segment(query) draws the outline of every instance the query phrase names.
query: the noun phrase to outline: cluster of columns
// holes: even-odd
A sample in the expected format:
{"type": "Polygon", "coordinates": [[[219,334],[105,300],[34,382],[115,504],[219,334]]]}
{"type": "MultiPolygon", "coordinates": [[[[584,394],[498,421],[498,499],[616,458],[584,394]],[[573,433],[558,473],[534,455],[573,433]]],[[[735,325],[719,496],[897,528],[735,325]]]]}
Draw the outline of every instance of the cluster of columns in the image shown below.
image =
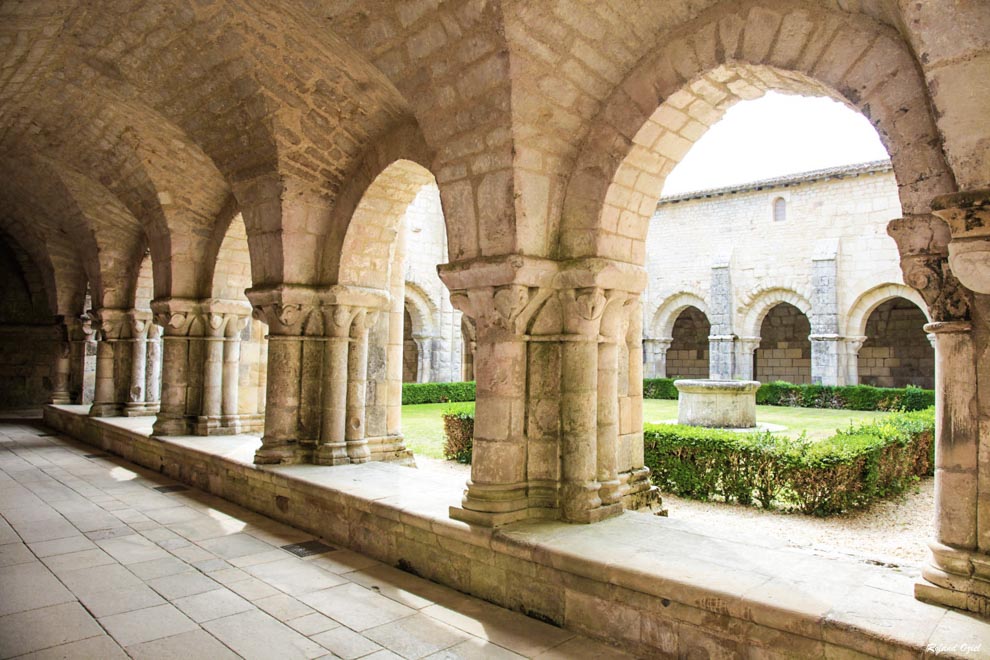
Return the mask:
{"type": "Polygon", "coordinates": [[[376,460],[411,461],[411,453],[406,450],[401,433],[401,360],[403,299],[379,290],[340,286],[326,288],[282,285],[278,287],[249,289],[248,294],[256,313],[269,327],[269,349],[266,414],[262,445],[254,455],[257,464],[286,464],[308,462],[323,465],[338,465],[376,460]]]}
{"type": "Polygon", "coordinates": [[[639,295],[645,285],[645,271],[627,264],[597,259],[561,263],[518,255],[440,266],[441,276],[450,289],[453,304],[473,321],[475,332],[474,362],[477,384],[472,473],[460,507],[451,507],[451,517],[488,527],[531,518],[557,518],[574,522],[592,522],[620,513],[622,509],[659,505],[657,493],[650,485],[643,459],[642,424],[642,349],[639,295]]]}
{"type": "Polygon", "coordinates": [[[936,539],[930,543],[931,559],[916,587],[916,595],[923,600],[990,615],[990,407],[990,190],[978,190],[937,197],[931,206],[943,222],[930,216],[911,216],[890,222],[888,232],[898,244],[905,282],[919,291],[928,305],[932,320],[925,328],[934,337],[936,361],[936,428],[935,473],[936,539]]]}
{"type": "Polygon", "coordinates": [[[249,310],[245,304],[235,301],[170,298],[153,301],[151,306],[156,322],[163,328],[162,345],[161,396],[160,408],[153,432],[159,435],[220,435],[241,433],[244,429],[244,419],[239,410],[239,382],[241,335],[249,320],[249,310]]]}

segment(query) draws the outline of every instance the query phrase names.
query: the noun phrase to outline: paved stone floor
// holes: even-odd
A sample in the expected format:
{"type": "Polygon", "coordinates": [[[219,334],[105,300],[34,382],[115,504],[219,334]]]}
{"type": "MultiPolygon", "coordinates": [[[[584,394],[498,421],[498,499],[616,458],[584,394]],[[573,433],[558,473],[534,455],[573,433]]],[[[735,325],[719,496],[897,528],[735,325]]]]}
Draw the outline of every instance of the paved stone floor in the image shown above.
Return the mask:
{"type": "Polygon", "coordinates": [[[94,449],[56,435],[34,420],[0,420],[0,657],[61,658],[319,658],[593,658],[600,660],[628,657],[614,649],[416,577],[345,549],[303,546],[318,553],[300,558],[284,546],[316,541],[312,536],[113,457],[94,454],[94,449]]]}

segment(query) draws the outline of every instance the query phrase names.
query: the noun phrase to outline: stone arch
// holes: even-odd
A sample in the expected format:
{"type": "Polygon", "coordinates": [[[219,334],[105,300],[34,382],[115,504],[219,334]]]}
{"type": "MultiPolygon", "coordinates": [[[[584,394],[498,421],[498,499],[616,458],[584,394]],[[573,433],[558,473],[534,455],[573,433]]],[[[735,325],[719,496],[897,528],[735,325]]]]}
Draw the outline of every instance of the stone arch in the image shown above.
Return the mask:
{"type": "Polygon", "coordinates": [[[758,331],[760,342],[753,356],[753,368],[754,378],[764,382],[781,380],[797,384],[808,384],[812,381],[811,360],[812,345],[810,340],[811,328],[808,313],[789,302],[780,301],[773,304],[762,317],[758,331]]]}
{"type": "Polygon", "coordinates": [[[689,305],[682,308],[675,317],[670,332],[670,343],[666,355],[666,370],[668,377],[693,378],[708,378],[710,373],[709,337],[711,332],[710,321],[705,313],[693,305],[689,305]]]}
{"type": "Polygon", "coordinates": [[[903,387],[911,385],[930,389],[934,388],[935,355],[933,346],[924,329],[924,325],[929,319],[920,305],[904,297],[895,296],[886,299],[872,309],[865,320],[856,365],[858,382],[881,387],[903,387]]]}
{"type": "Polygon", "coordinates": [[[212,298],[247,303],[244,291],[252,286],[251,258],[247,232],[241,213],[234,213],[227,222],[217,222],[217,227],[224,230],[220,238],[212,268],[207,269],[211,277],[210,294],[212,298]]]}
{"type": "Polygon", "coordinates": [[[756,337],[760,336],[760,329],[766,315],[778,304],[786,303],[795,307],[810,319],[812,307],[807,297],[791,289],[780,287],[773,287],[763,289],[751,296],[750,300],[742,310],[742,335],[756,337]]]}
{"type": "Polygon", "coordinates": [[[856,299],[846,316],[846,335],[851,336],[865,336],[868,319],[874,310],[882,304],[894,298],[903,298],[915,304],[924,314],[927,320],[932,320],[925,301],[915,289],[896,283],[885,283],[867,290],[856,299]]]}
{"type": "Polygon", "coordinates": [[[895,31],[863,16],[856,17],[801,2],[775,3],[772,8],[757,0],[738,6],[721,5],[701,15],[672,35],[657,39],[660,46],[643,58],[605,102],[575,164],[564,200],[560,234],[560,255],[569,258],[595,255],[641,264],[645,258],[645,238],[649,221],[667,175],[702,134],[735,102],[759,97],[768,90],[831,96],[870,118],[890,154],[899,186],[899,194],[905,214],[928,213],[931,197],[954,190],[955,184],[942,152],[925,85],[909,47],[895,31]]]}
{"type": "Polygon", "coordinates": [[[694,292],[682,291],[667,298],[659,305],[650,324],[651,336],[655,338],[671,339],[673,326],[681,312],[688,307],[695,307],[708,318],[708,309],[707,304],[702,296],[694,292]]]}
{"type": "Polygon", "coordinates": [[[320,272],[321,281],[328,284],[347,284],[382,289],[388,289],[389,267],[400,225],[406,210],[423,186],[437,183],[429,167],[431,154],[417,126],[412,123],[406,123],[379,138],[368,151],[335,204],[320,272]]]}
{"type": "Polygon", "coordinates": [[[148,250],[141,259],[137,270],[135,282],[133,290],[132,308],[143,311],[151,311],[150,303],[154,298],[154,288],[152,258],[148,250]]]}
{"type": "Polygon", "coordinates": [[[436,305],[422,288],[415,283],[407,280],[405,284],[405,306],[410,316],[412,324],[411,331],[414,336],[435,336],[439,333],[435,323],[437,311],[436,305]]]}

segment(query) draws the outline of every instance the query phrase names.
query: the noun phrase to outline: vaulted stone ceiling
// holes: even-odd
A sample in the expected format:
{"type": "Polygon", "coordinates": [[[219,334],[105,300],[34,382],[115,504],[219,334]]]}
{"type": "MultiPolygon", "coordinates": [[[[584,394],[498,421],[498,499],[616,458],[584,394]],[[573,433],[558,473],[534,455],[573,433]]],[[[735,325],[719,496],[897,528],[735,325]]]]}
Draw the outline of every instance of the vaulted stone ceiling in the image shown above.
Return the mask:
{"type": "MultiPolygon", "coordinates": [[[[765,15],[775,39],[788,38],[780,17],[810,11],[825,19],[816,29],[840,32],[848,25],[895,41],[917,58],[930,90],[946,89],[929,63],[951,62],[987,46],[979,30],[966,28],[953,43],[925,29],[933,20],[930,10],[894,0],[753,0],[745,2],[628,0],[528,2],[521,0],[308,0],[120,1],[10,0],[0,3],[0,159],[7,174],[0,183],[1,228],[30,255],[49,282],[68,287],[63,271],[88,279],[96,306],[123,304],[134,287],[132,277],[146,249],[152,251],[156,296],[208,296],[211,266],[220,244],[214,228],[225,207],[244,210],[256,284],[300,280],[302,268],[327,262],[317,244],[343,241],[342,219],[331,209],[342,194],[353,209],[362,190],[348,190],[383,137],[404,126],[426,139],[417,162],[429,159],[451,221],[451,259],[519,252],[543,256],[557,254],[568,186],[587,151],[623,153],[602,141],[602,126],[623,123],[616,92],[661,45],[676,50],[681,28],[732,30],[732,18],[755,25],[765,15]],[[259,202],[259,191],[276,191],[281,209],[259,202]],[[287,208],[297,198],[307,211],[287,208]]],[[[939,130],[960,146],[945,149],[950,163],[970,164],[976,180],[987,165],[973,160],[986,138],[964,135],[965,120],[939,130]]],[[[383,151],[385,160],[411,156],[383,151]]]]}

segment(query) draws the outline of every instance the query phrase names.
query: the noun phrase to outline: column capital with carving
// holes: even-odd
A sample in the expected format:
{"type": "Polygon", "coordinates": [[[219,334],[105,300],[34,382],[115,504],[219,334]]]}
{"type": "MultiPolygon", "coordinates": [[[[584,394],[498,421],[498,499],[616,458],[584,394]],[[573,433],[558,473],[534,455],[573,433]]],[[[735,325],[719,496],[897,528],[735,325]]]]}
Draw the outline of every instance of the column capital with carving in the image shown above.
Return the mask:
{"type": "Polygon", "coordinates": [[[951,234],[951,239],[948,244],[948,260],[952,271],[962,284],[972,291],[983,294],[990,294],[990,189],[980,189],[960,192],[936,197],[932,202],[933,213],[947,223],[951,234]]]}
{"type": "Polygon", "coordinates": [[[931,318],[936,321],[964,320],[970,317],[971,292],[962,285],[952,272],[949,262],[949,244],[951,237],[949,226],[934,215],[913,215],[891,221],[887,227],[887,232],[897,243],[900,254],[901,268],[905,283],[919,291],[929,308],[931,318]]]}
{"type": "Polygon", "coordinates": [[[202,324],[196,321],[200,319],[202,312],[201,301],[197,299],[185,298],[162,298],[151,301],[151,307],[155,322],[163,328],[163,334],[167,337],[181,337],[196,336],[202,332],[202,324]]]}
{"type": "Polygon", "coordinates": [[[133,310],[110,308],[101,308],[90,312],[99,339],[105,341],[113,341],[130,338],[131,334],[131,314],[133,310]]]}

